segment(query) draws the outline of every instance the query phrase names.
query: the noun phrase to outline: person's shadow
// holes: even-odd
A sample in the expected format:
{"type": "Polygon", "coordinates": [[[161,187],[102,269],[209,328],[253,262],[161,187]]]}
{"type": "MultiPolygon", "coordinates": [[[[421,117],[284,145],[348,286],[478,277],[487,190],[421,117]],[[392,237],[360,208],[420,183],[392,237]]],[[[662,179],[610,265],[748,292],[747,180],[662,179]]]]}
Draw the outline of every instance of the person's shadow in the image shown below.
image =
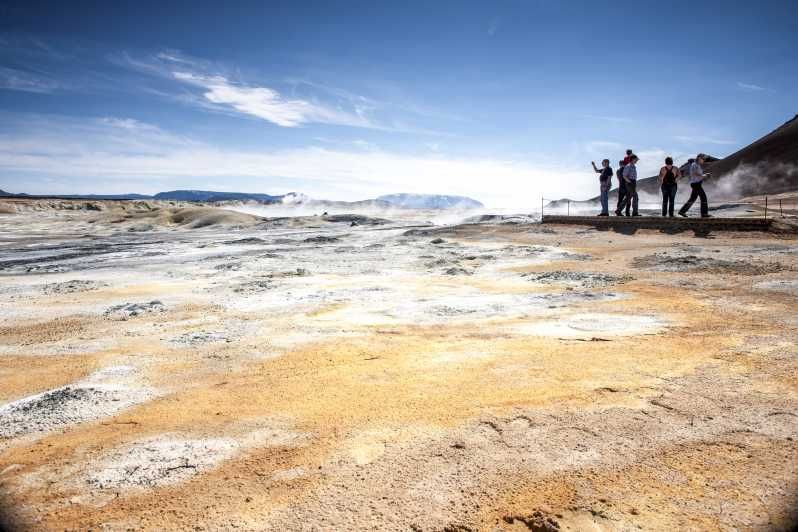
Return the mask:
{"type": "Polygon", "coordinates": [[[673,235],[680,234],[687,231],[693,231],[695,237],[702,238],[716,238],[711,235],[711,229],[706,226],[696,226],[692,227],[678,226],[671,226],[669,227],[664,227],[660,228],[659,232],[665,234],[673,235]]]}

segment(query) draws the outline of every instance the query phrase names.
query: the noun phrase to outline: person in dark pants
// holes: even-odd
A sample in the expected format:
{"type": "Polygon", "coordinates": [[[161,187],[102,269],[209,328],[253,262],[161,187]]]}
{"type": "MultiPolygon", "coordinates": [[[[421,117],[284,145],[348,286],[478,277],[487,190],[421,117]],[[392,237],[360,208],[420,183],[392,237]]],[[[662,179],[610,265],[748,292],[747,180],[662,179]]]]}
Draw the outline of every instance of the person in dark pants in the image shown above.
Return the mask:
{"type": "MultiPolygon", "coordinates": [[[[619,185],[618,190],[618,199],[616,208],[615,213],[618,217],[622,215],[622,208],[626,194],[626,183],[622,175],[624,166],[624,162],[622,159],[619,163],[619,167],[616,173],[619,185]]],[[[630,206],[626,204],[626,215],[629,216],[630,212],[630,206]]]]}
{"type": "Polygon", "coordinates": [[[698,154],[695,161],[690,165],[689,172],[689,181],[692,191],[688,200],[679,211],[679,215],[683,217],[688,217],[687,212],[692,206],[696,199],[700,197],[700,203],[701,217],[706,218],[711,217],[708,212],[708,202],[706,194],[703,188],[703,180],[710,175],[704,172],[702,166],[705,160],[704,154],[698,154]]]}
{"type": "Polygon", "coordinates": [[[680,176],[680,172],[678,168],[673,165],[673,161],[671,157],[666,157],[665,164],[661,169],[658,177],[662,193],[662,216],[674,217],[674,208],[675,198],[677,191],[677,180],[680,176]]]}
{"type": "Polygon", "coordinates": [[[599,178],[600,180],[600,198],[602,210],[598,216],[609,216],[608,205],[608,197],[611,186],[611,179],[613,172],[608,159],[604,159],[602,162],[602,169],[597,168],[597,167],[593,161],[591,163],[595,172],[600,174],[599,178]]]}
{"type": "Polygon", "coordinates": [[[632,212],[632,216],[640,216],[638,209],[638,204],[639,198],[636,190],[637,176],[636,163],[639,159],[635,154],[631,155],[629,164],[625,166],[622,175],[623,178],[626,182],[626,196],[624,199],[624,205],[627,210],[627,216],[629,216],[628,212],[629,206],[631,203],[632,212]]]}

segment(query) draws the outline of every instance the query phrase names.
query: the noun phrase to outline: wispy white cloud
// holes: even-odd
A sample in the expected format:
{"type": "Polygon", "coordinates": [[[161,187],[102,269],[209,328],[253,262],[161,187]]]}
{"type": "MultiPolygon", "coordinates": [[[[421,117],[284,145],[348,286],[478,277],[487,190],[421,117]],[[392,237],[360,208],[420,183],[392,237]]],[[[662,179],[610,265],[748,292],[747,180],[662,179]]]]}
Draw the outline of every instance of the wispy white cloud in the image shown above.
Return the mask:
{"type": "Polygon", "coordinates": [[[38,93],[51,93],[62,87],[60,83],[37,74],[17,69],[0,66],[0,89],[29,92],[38,93]]]}
{"type": "Polygon", "coordinates": [[[729,145],[733,145],[737,144],[737,141],[728,139],[720,139],[711,137],[703,136],[689,136],[679,135],[674,137],[675,139],[685,143],[698,145],[701,144],[729,145]]]}
{"type": "Polygon", "coordinates": [[[597,115],[584,115],[585,119],[586,118],[620,124],[626,124],[634,122],[629,118],[617,116],[597,115]]]}
{"type": "Polygon", "coordinates": [[[176,91],[162,85],[157,89],[145,86],[141,90],[209,111],[218,112],[260,119],[282,127],[294,128],[312,124],[328,124],[393,132],[410,133],[433,136],[452,136],[448,133],[417,126],[389,116],[389,110],[401,109],[429,119],[429,114],[406,109],[400,105],[388,104],[338,88],[301,78],[287,78],[278,83],[273,81],[266,83],[251,81],[258,76],[251,75],[244,81],[240,72],[223,65],[187,55],[175,50],[164,50],[153,55],[143,57],[125,53],[110,54],[107,59],[114,64],[152,77],[179,83],[181,88],[176,91]]]}
{"type": "Polygon", "coordinates": [[[624,148],[620,143],[612,141],[592,140],[594,141],[588,141],[584,146],[584,151],[591,156],[605,156],[609,153],[620,153],[624,148]]]}
{"type": "Polygon", "coordinates": [[[755,92],[770,91],[765,87],[755,84],[746,83],[738,81],[736,84],[737,87],[742,90],[751,92],[755,92]]]}
{"type": "Polygon", "coordinates": [[[343,125],[358,127],[373,127],[369,120],[360,114],[348,112],[305,100],[284,98],[277,90],[261,86],[250,86],[233,82],[222,76],[205,76],[178,70],[172,73],[176,80],[205,89],[204,96],[211,103],[229,107],[243,114],[257,117],[283,127],[295,127],[310,123],[317,123],[343,125]]]}

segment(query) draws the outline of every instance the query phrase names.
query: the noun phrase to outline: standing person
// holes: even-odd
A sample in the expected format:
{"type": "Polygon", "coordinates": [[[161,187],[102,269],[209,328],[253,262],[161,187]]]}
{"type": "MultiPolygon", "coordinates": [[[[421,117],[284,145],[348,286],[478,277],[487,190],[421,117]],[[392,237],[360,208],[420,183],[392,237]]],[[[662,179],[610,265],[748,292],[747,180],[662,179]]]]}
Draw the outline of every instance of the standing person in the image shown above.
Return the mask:
{"type": "Polygon", "coordinates": [[[604,159],[602,162],[602,169],[597,168],[594,161],[590,161],[595,172],[600,174],[599,178],[600,180],[600,198],[602,210],[598,216],[609,216],[608,205],[608,197],[611,186],[611,180],[613,173],[609,159],[604,159]]]}
{"type": "Polygon", "coordinates": [[[674,217],[674,208],[675,198],[677,191],[677,180],[680,176],[679,168],[673,165],[673,161],[671,157],[666,157],[664,166],[660,169],[658,179],[660,184],[662,195],[662,216],[674,217]]]}
{"type": "MultiPolygon", "coordinates": [[[[627,191],[626,186],[626,182],[623,178],[624,160],[619,161],[619,166],[616,174],[618,181],[619,185],[618,190],[618,199],[616,208],[615,213],[618,216],[622,216],[622,208],[627,191]]],[[[626,207],[626,215],[629,216],[629,204],[626,207]]]]}
{"type": "Polygon", "coordinates": [[[705,178],[711,175],[704,172],[702,166],[705,160],[705,154],[698,154],[695,161],[690,165],[689,172],[689,181],[692,191],[688,200],[679,211],[679,215],[683,217],[688,217],[687,212],[692,206],[696,199],[700,197],[700,209],[702,218],[706,218],[711,217],[708,212],[708,202],[707,197],[702,185],[705,178]]]}
{"type": "Polygon", "coordinates": [[[629,216],[628,211],[630,203],[632,208],[632,216],[640,216],[638,209],[638,195],[636,189],[637,176],[636,163],[639,159],[636,155],[632,154],[629,160],[629,164],[624,167],[622,176],[626,183],[626,196],[624,200],[624,205],[627,210],[627,216],[629,216]]]}

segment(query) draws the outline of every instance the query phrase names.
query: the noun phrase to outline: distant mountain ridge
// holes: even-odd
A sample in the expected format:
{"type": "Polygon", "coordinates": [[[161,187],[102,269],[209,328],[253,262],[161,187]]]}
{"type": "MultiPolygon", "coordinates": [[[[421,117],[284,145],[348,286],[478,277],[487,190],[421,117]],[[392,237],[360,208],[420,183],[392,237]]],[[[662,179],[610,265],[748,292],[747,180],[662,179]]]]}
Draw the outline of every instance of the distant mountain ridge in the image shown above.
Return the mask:
{"type": "Polygon", "coordinates": [[[284,195],[273,195],[258,193],[227,192],[194,190],[172,190],[174,191],[160,192],[150,198],[157,200],[189,201],[212,202],[234,200],[252,200],[267,203],[281,203],[284,195]]]}
{"type": "Polygon", "coordinates": [[[15,194],[0,190],[0,197],[69,199],[80,200],[148,200],[202,202],[211,203],[230,201],[253,201],[264,204],[299,205],[322,208],[364,208],[368,207],[379,208],[401,208],[438,210],[456,208],[475,208],[484,207],[481,202],[462,196],[415,194],[391,194],[372,199],[353,201],[339,201],[314,199],[300,193],[293,192],[281,195],[273,195],[261,193],[229,192],[198,190],[176,190],[161,192],[154,195],[130,194],[106,195],[89,194],[61,195],[31,195],[23,193],[15,194]]]}
{"type": "Polygon", "coordinates": [[[482,203],[467,197],[461,196],[399,193],[379,196],[376,199],[398,207],[420,209],[445,209],[460,208],[464,209],[485,207],[482,203]]]}

